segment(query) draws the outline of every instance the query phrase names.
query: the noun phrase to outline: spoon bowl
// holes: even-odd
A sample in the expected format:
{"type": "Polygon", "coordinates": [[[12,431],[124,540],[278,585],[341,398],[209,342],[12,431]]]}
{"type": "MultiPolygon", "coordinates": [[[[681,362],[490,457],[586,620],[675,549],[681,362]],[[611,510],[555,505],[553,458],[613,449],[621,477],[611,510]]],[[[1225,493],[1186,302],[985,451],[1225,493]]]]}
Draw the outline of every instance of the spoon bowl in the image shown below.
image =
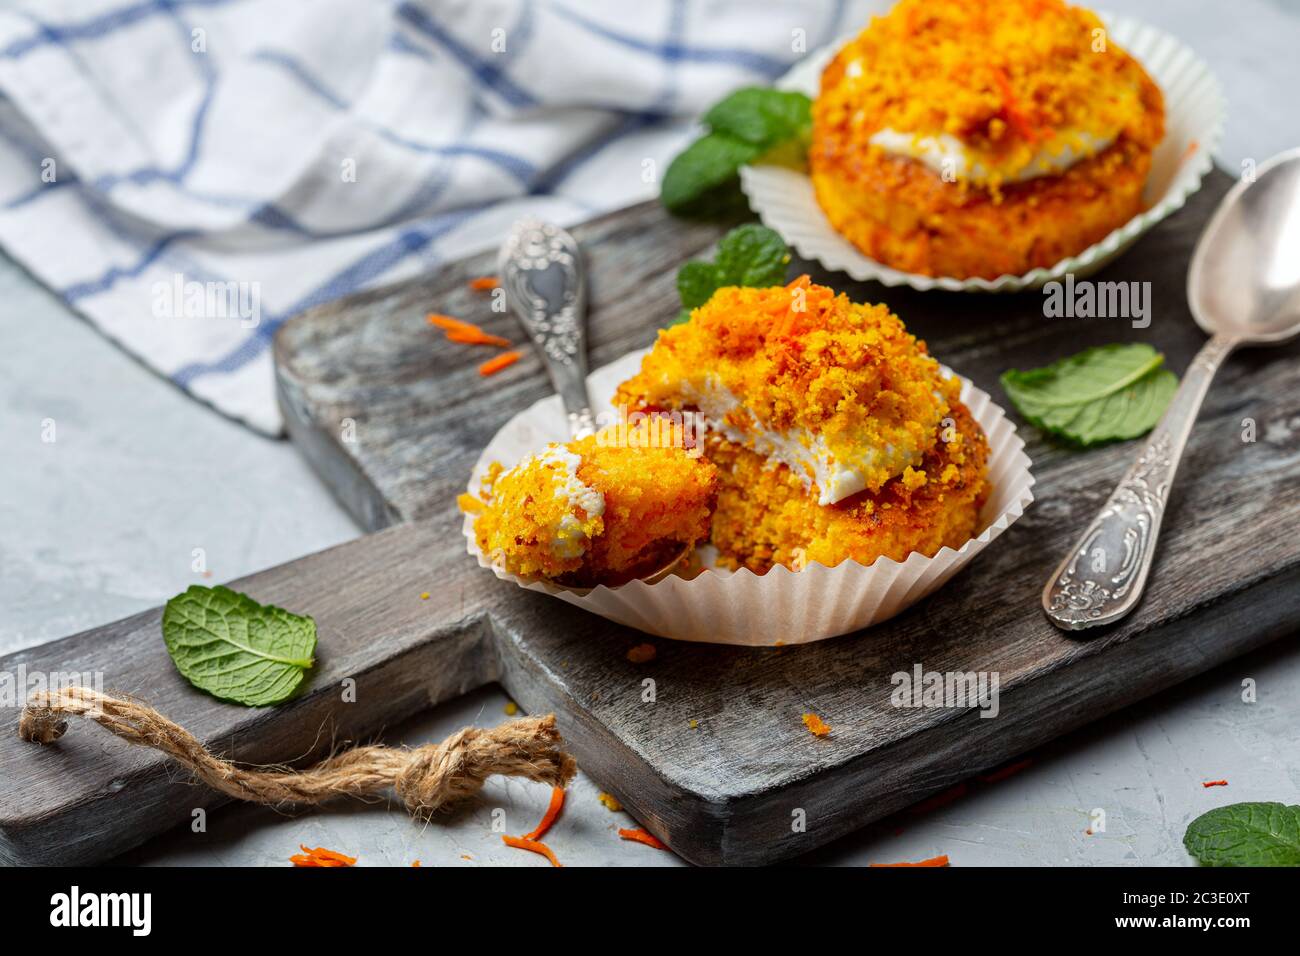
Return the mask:
{"type": "Polygon", "coordinates": [[[1187,291],[1191,312],[1199,326],[1210,335],[1223,334],[1242,344],[1278,343],[1300,333],[1300,147],[1277,155],[1258,167],[1253,178],[1238,183],[1225,197],[1200,238],[1188,272],[1187,291]]]}

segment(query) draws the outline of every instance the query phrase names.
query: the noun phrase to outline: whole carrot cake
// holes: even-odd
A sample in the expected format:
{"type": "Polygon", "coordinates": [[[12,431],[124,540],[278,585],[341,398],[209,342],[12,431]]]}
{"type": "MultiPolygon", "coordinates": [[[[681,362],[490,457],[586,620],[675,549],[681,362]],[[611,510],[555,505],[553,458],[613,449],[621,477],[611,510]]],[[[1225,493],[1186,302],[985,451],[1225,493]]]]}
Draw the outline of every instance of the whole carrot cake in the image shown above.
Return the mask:
{"type": "Polygon", "coordinates": [[[873,19],[867,29],[841,49],[825,70],[814,106],[810,168],[817,199],[833,226],[868,256],[899,270],[935,276],[992,278],[1052,265],[1089,247],[1139,212],[1152,154],[1164,133],[1163,95],[1139,63],[1109,39],[1100,20],[1092,12],[1054,0],[901,0],[887,16],[873,19]]]}
{"type": "Polygon", "coordinates": [[[628,428],[615,426],[569,444],[554,444],[508,469],[496,462],[489,468],[477,496],[463,495],[460,507],[474,515],[474,532],[480,549],[507,572],[528,578],[545,578],[571,586],[616,585],[653,572],[691,549],[708,534],[717,486],[716,469],[692,445],[684,429],[660,429],[643,420],[628,428]]]}
{"type": "Polygon", "coordinates": [[[636,376],[619,386],[614,404],[643,413],[699,413],[705,425],[704,455],[716,467],[717,491],[710,536],[722,564],[762,572],[777,564],[797,569],[811,560],[831,566],[849,558],[868,565],[882,554],[901,560],[914,550],[931,556],[942,546],[960,547],[974,532],[987,491],[987,441],[959,398],[960,386],[885,306],[856,304],[804,276],[784,288],[722,288],[685,323],[664,330],[636,376]]]}

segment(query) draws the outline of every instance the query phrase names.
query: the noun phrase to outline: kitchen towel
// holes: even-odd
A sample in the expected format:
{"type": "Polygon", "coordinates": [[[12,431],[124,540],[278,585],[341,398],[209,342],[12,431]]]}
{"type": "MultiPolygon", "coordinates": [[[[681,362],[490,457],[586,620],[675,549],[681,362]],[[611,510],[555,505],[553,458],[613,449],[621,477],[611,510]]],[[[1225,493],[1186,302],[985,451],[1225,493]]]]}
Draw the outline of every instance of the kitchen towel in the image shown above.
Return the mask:
{"type": "Polygon", "coordinates": [[[804,54],[861,25],[884,3],[813,0],[619,0],[35,0],[0,11],[0,245],[100,330],[194,397],[268,435],[283,427],[274,398],[270,346],[276,328],[301,310],[365,287],[409,277],[498,242],[513,221],[526,212],[566,224],[655,195],[666,163],[695,133],[696,116],[738,86],[770,83],[804,54]]]}

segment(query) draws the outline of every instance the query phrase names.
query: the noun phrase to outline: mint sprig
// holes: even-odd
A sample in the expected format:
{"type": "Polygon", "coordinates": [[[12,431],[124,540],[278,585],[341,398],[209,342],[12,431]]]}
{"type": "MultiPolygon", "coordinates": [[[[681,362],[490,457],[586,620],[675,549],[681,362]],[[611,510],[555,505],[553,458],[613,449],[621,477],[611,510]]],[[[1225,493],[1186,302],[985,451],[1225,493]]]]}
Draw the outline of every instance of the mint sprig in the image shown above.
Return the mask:
{"type": "Polygon", "coordinates": [[[1246,802],[1212,809],[1191,822],[1182,841],[1189,853],[1203,864],[1211,866],[1300,866],[1300,806],[1289,806],[1274,802],[1246,802]]]}
{"type": "Polygon", "coordinates": [[[1140,436],[1154,427],[1166,409],[1178,385],[1178,378],[1163,366],[1163,356],[1147,344],[1114,344],[1091,348],[1041,368],[1023,371],[1012,369],[1003,373],[1000,380],[1010,400],[1027,420],[1047,432],[1082,446],[1140,436]]]}
{"type": "Polygon", "coordinates": [[[704,114],[703,121],[713,132],[735,138],[767,149],[789,140],[806,137],[811,129],[811,101],[805,94],[760,87],[748,87],[736,91],[725,98],[704,114]]]}
{"type": "Polygon", "coordinates": [[[739,189],[738,173],[741,166],[766,158],[787,164],[801,162],[811,135],[811,100],[803,94],[758,87],[748,87],[734,92],[707,111],[701,120],[709,131],[675,158],[665,174],[661,190],[661,202],[674,214],[703,217],[721,215],[745,208],[745,200],[739,189]]]}
{"type": "Polygon", "coordinates": [[[790,251],[778,233],[768,228],[755,224],[746,224],[730,230],[720,241],[714,260],[690,260],[680,267],[677,278],[677,285],[683,308],[675,322],[688,320],[691,310],[706,303],[717,289],[729,286],[764,288],[784,284],[787,266],[791,260],[790,251]]]}
{"type": "Polygon", "coordinates": [[[293,694],[312,665],[317,638],[314,620],[271,605],[262,605],[247,596],[222,586],[209,588],[196,585],[167,602],[161,621],[165,645],[180,673],[195,686],[219,698],[254,707],[280,703],[293,694]]]}

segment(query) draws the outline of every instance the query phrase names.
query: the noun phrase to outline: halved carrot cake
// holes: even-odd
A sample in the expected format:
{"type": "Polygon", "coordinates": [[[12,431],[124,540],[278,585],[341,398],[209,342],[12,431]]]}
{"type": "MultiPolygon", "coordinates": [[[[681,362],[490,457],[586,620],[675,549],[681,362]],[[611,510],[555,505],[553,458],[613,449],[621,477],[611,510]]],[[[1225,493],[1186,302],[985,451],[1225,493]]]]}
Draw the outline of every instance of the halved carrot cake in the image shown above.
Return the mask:
{"type": "Polygon", "coordinates": [[[858,305],[803,276],[785,288],[722,288],[685,323],[663,331],[637,376],[621,385],[614,402],[639,411],[699,410],[712,429],[730,441],[791,469],[822,505],[837,502],[864,489],[876,490],[910,465],[918,464],[957,393],[958,383],[941,375],[939,366],[883,305],[858,305]]]}
{"type": "Polygon", "coordinates": [[[1094,13],[1056,0],[901,0],[886,17],[877,18],[839,52],[825,70],[814,106],[810,168],[817,199],[833,226],[869,257],[901,270],[935,276],[992,278],[1052,265],[1087,248],[1139,212],[1152,154],[1164,133],[1163,95],[1141,65],[1112,41],[1094,13]]]}
{"type": "Polygon", "coordinates": [[[718,490],[710,537],[723,563],[763,571],[779,563],[795,569],[812,560],[832,566],[849,557],[867,565],[882,554],[901,559],[914,550],[930,555],[944,545],[959,546],[973,534],[986,493],[987,442],[959,398],[960,386],[884,306],[856,304],[804,276],[784,288],[722,288],[685,323],[664,330],[636,376],[619,386],[614,402],[633,413],[698,412],[706,428],[705,456],[718,468],[718,490]]]}
{"type": "Polygon", "coordinates": [[[479,548],[508,572],[523,577],[551,579],[570,586],[613,585],[654,572],[707,537],[717,486],[716,469],[693,448],[685,429],[661,429],[645,421],[620,429],[618,425],[564,445],[556,443],[508,469],[495,462],[481,484],[480,497],[462,496],[461,507],[475,514],[474,529],[479,548]]]}
{"type": "Polygon", "coordinates": [[[988,450],[983,433],[963,404],[955,401],[948,424],[935,433],[947,432],[948,441],[937,440],[924,452],[921,461],[873,492],[865,491],[828,506],[818,505],[792,471],[724,439],[712,437],[706,447],[710,459],[718,468],[720,483],[711,536],[724,565],[743,566],[760,573],[779,563],[796,570],[811,562],[833,566],[848,558],[867,566],[882,555],[902,562],[912,551],[931,556],[944,546],[957,549],[978,531],[978,515],[988,492],[986,477],[988,450]]]}

